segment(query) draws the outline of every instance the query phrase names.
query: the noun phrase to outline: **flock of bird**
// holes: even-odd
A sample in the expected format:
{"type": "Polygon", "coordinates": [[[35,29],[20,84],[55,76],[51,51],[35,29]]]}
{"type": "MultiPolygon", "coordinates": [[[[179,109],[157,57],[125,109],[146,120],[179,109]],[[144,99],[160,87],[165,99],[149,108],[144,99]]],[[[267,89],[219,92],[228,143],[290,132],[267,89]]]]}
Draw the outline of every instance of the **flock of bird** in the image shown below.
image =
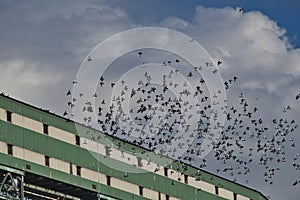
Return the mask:
{"type": "MultiPolygon", "coordinates": [[[[192,165],[196,163],[198,168],[203,168],[208,166],[206,158],[198,159],[204,151],[203,141],[210,138],[211,130],[216,129],[210,122],[218,115],[213,108],[212,104],[219,104],[213,100],[224,91],[220,90],[210,95],[207,90],[206,81],[194,75],[210,67],[213,63],[205,63],[201,66],[195,67],[183,75],[188,79],[197,80],[197,85],[193,85],[194,90],[188,87],[187,82],[177,82],[176,75],[183,72],[179,69],[181,60],[178,59],[163,61],[161,65],[174,67],[166,74],[158,74],[162,80],[160,85],[151,83],[152,78],[144,63],[140,66],[145,70],[144,76],[137,80],[138,88],[131,88],[125,80],[121,80],[120,85],[107,79],[103,75],[99,77],[99,88],[98,92],[87,98],[96,99],[96,106],[90,101],[85,102],[81,113],[86,113],[82,119],[83,123],[89,126],[94,126],[105,133],[155,152],[192,165]],[[118,93],[110,101],[101,96],[101,88],[113,89],[117,86],[121,87],[118,93]],[[93,120],[91,113],[97,112],[97,119],[93,120]],[[180,93],[174,94],[173,89],[178,89],[180,93]],[[190,101],[190,97],[196,99],[197,103],[190,101]],[[130,105],[124,104],[130,101],[130,105]],[[95,121],[97,125],[91,124],[95,121]],[[174,62],[177,66],[172,66],[174,62]]],[[[220,137],[210,142],[213,147],[213,155],[216,161],[221,163],[217,169],[217,173],[225,173],[233,177],[233,181],[237,181],[237,177],[251,174],[252,170],[251,166],[262,166],[264,173],[265,183],[274,184],[273,178],[286,163],[292,163],[292,167],[296,170],[300,170],[300,154],[296,153],[291,162],[287,160],[290,156],[288,152],[296,147],[296,143],[293,138],[298,127],[296,120],[285,117],[286,112],[292,110],[292,106],[285,106],[279,118],[266,119],[262,117],[262,110],[246,97],[242,91],[233,102],[228,102],[222,111],[226,119],[225,124],[216,128],[221,128],[220,137]]],[[[76,102],[85,95],[83,91],[78,96],[74,97],[70,90],[65,94],[72,97],[67,104],[72,109],[76,106],[76,102]]],[[[227,90],[240,79],[236,76],[224,82],[224,88],[227,90]]],[[[146,52],[138,51],[137,59],[142,59],[146,52]]],[[[296,179],[291,185],[300,187],[300,179],[296,179]]],[[[217,61],[215,66],[221,66],[223,61],[217,61]]],[[[93,62],[93,58],[88,57],[86,62],[93,62]]],[[[255,97],[254,102],[259,102],[261,98],[255,97]]],[[[296,97],[296,101],[300,100],[300,92],[296,97]]],[[[64,111],[63,116],[69,116],[68,112],[64,111]]],[[[74,79],[73,84],[79,84],[74,79]]]]}

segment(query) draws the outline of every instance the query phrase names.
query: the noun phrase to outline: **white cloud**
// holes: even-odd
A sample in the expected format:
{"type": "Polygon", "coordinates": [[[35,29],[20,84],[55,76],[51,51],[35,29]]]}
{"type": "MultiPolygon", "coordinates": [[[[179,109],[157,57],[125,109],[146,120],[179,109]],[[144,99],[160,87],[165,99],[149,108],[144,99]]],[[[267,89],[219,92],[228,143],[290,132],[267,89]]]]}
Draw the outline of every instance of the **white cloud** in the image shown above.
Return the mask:
{"type": "Polygon", "coordinates": [[[269,92],[281,91],[293,81],[299,81],[300,69],[298,65],[300,58],[300,53],[299,49],[292,49],[285,34],[286,30],[280,27],[272,20],[260,12],[256,11],[241,13],[233,8],[207,8],[200,6],[196,8],[196,13],[191,23],[179,18],[171,17],[162,21],[161,25],[183,31],[195,38],[205,47],[213,58],[222,60],[221,72],[225,74],[239,74],[243,88],[259,88],[264,89],[269,92]],[[296,77],[291,81],[290,76],[296,77]]]}
{"type": "Polygon", "coordinates": [[[136,23],[137,19],[131,19],[131,13],[126,12],[122,7],[113,6],[97,1],[92,1],[88,4],[81,1],[73,1],[64,5],[43,3],[36,4],[20,3],[8,12],[0,13],[0,23],[5,28],[1,30],[0,45],[0,90],[20,99],[39,106],[44,105],[49,106],[56,112],[63,113],[65,106],[65,92],[72,87],[71,83],[82,60],[93,47],[103,40],[115,33],[139,26],[162,26],[181,31],[198,40],[216,60],[221,59],[224,63],[219,67],[225,79],[230,78],[234,75],[238,76],[238,83],[229,92],[236,95],[242,90],[247,92],[250,96],[255,97],[259,95],[264,107],[266,116],[276,113],[280,117],[283,106],[291,104],[294,110],[292,114],[296,119],[300,119],[300,113],[299,102],[294,102],[295,94],[299,93],[300,77],[300,49],[295,49],[290,45],[286,36],[286,30],[278,26],[276,22],[260,12],[256,11],[241,13],[233,8],[206,8],[201,6],[197,7],[193,18],[187,20],[172,16],[162,19],[159,23],[148,21],[141,25],[136,23]],[[17,17],[14,13],[20,13],[17,17]]]}
{"type": "Polygon", "coordinates": [[[39,91],[41,92],[50,85],[54,85],[60,82],[62,78],[62,75],[48,70],[40,70],[36,63],[32,63],[28,62],[19,59],[17,60],[12,60],[9,62],[1,63],[0,66],[1,71],[0,78],[0,84],[3,88],[3,92],[7,93],[13,96],[22,97],[26,98],[31,97],[34,99],[39,91]]]}

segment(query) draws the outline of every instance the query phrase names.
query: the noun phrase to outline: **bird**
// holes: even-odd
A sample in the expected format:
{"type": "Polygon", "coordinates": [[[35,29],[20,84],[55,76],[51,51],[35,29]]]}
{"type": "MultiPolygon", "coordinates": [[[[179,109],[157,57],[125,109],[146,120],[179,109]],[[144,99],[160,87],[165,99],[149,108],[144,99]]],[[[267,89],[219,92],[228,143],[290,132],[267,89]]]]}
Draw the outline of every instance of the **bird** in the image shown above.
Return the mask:
{"type": "Polygon", "coordinates": [[[292,184],[293,186],[300,185],[300,179],[297,180],[292,184]]]}
{"type": "Polygon", "coordinates": [[[68,114],[66,110],[63,114],[63,116],[67,116],[68,114]]]}
{"type": "MultiPolygon", "coordinates": [[[[81,99],[68,101],[68,106],[72,107],[84,99],[84,104],[80,110],[86,114],[83,118],[85,124],[91,125],[95,120],[97,127],[105,133],[160,154],[164,154],[182,162],[192,165],[197,165],[193,161],[205,151],[201,146],[203,140],[212,138],[212,130],[220,130],[220,137],[218,141],[212,142],[214,159],[221,164],[216,173],[224,173],[237,180],[238,176],[242,176],[253,173],[248,164],[254,163],[260,166],[265,172],[264,180],[270,185],[275,184],[274,176],[278,170],[276,164],[290,163],[296,171],[300,169],[298,158],[289,162],[287,153],[290,148],[297,147],[292,134],[298,127],[296,120],[284,116],[268,118],[264,117],[263,112],[259,104],[263,100],[255,101],[255,97],[249,98],[249,94],[242,90],[236,94],[230,94],[233,102],[224,100],[228,105],[220,109],[227,121],[224,125],[210,123],[217,120],[221,113],[217,112],[214,107],[223,103],[218,98],[224,93],[222,88],[218,88],[211,94],[206,87],[204,77],[198,75],[197,70],[207,70],[211,77],[221,72],[217,70],[211,70],[212,61],[196,64],[198,65],[191,70],[172,69],[161,74],[154,74],[161,82],[157,84],[152,82],[153,75],[144,67],[139,69],[143,71],[143,75],[129,81],[134,83],[131,87],[128,81],[122,80],[120,89],[112,98],[111,102],[99,95],[95,94],[91,96],[85,95],[84,91],[79,91],[81,99]],[[90,102],[94,101],[98,103],[96,109],[98,119],[94,120],[89,114],[94,110],[90,102]],[[164,150],[164,146],[178,140],[179,144],[170,151],[164,150]],[[176,78],[181,73],[190,78],[181,82],[176,78]],[[186,133],[187,142],[179,141],[183,138],[177,136],[179,132],[186,133]],[[186,154],[178,157],[175,153],[187,147],[186,154]],[[129,102],[134,105],[128,109],[123,107],[123,102],[129,102]],[[176,97],[169,96],[175,87],[177,91],[176,97]],[[193,81],[193,88],[189,88],[189,80],[193,81]],[[133,133],[139,133],[139,137],[131,137],[133,133]],[[193,103],[190,98],[196,98],[197,104],[193,103]],[[94,99],[87,99],[91,97],[99,97],[94,99]],[[149,134],[156,134],[151,138],[149,134]]],[[[162,64],[166,70],[175,63],[181,62],[177,57],[163,60],[162,64]]],[[[238,76],[233,76],[229,79],[224,81],[224,85],[227,90],[231,89],[232,84],[238,84],[238,76]]],[[[99,85],[104,86],[118,87],[112,82],[108,82],[103,74],[100,78],[99,85]]],[[[195,167],[205,168],[210,165],[204,160],[195,167]]],[[[286,111],[293,110],[294,106],[289,105],[282,108],[286,111]]],[[[145,56],[141,51],[136,54],[140,57],[145,56]]],[[[160,169],[160,165],[153,170],[157,173],[160,169]]],[[[219,59],[216,64],[220,66],[223,62],[219,59]]],[[[300,94],[296,94],[296,100],[300,99],[300,94]]],[[[100,90],[104,91],[108,87],[101,87],[100,90]]],[[[67,91],[67,95],[71,95],[71,91],[67,91]]],[[[69,114],[65,110],[64,117],[69,114]]],[[[197,180],[202,180],[202,177],[197,177],[197,180]]],[[[191,42],[196,40],[191,38],[191,42]]],[[[299,185],[297,180],[295,185],[299,185]]]]}
{"type": "Polygon", "coordinates": [[[143,54],[144,53],[140,51],[137,53],[140,58],[143,54]]]}
{"type": "Polygon", "coordinates": [[[243,12],[244,10],[244,9],[241,5],[238,9],[239,12],[243,12]]]}

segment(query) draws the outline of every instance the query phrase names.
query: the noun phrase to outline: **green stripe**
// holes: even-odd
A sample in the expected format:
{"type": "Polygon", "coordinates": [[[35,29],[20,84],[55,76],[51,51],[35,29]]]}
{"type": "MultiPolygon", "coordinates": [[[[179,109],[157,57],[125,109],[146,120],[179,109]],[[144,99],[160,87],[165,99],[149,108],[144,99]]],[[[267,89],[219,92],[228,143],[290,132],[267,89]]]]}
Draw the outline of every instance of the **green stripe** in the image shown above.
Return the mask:
{"type": "Polygon", "coordinates": [[[34,174],[53,179],[53,180],[60,181],[65,183],[97,193],[98,191],[94,189],[92,189],[92,185],[95,184],[100,187],[100,193],[107,196],[113,196],[114,198],[123,199],[128,200],[126,199],[143,200],[148,200],[150,199],[144,197],[127,192],[122,190],[105,185],[92,181],[76,176],[43,166],[27,161],[25,161],[21,159],[1,153],[0,154],[1,160],[0,162],[11,167],[18,168],[16,169],[27,171],[34,174]],[[26,170],[26,164],[29,164],[31,166],[31,170],[26,170]]]}
{"type": "Polygon", "coordinates": [[[196,199],[200,196],[210,199],[224,199],[204,191],[197,191],[197,189],[191,186],[175,181],[175,185],[172,185],[173,180],[163,176],[151,172],[143,171],[146,173],[128,173],[128,177],[124,177],[124,172],[114,169],[118,168],[122,170],[127,167],[132,167],[132,166],[122,162],[100,155],[99,156],[106,160],[111,165],[108,166],[98,162],[87,150],[74,145],[69,144],[42,134],[26,129],[4,121],[0,121],[0,125],[2,128],[0,139],[1,140],[10,144],[31,150],[55,158],[66,161],[91,170],[96,171],[98,170],[98,163],[99,163],[99,172],[134,184],[138,185],[172,196],[183,199],[196,199]]]}
{"type": "MultiPolygon", "coordinates": [[[[86,168],[95,170],[97,163],[96,159],[91,159],[86,157],[91,157],[87,151],[85,152],[81,151],[79,147],[59,141],[55,139],[39,134],[42,137],[36,136],[24,137],[18,144],[25,148],[34,148],[38,152],[48,155],[52,157],[56,156],[56,158],[77,164],[86,168]],[[30,147],[28,146],[30,142],[27,140],[31,140],[31,137],[35,137],[35,141],[41,141],[37,144],[33,142],[30,147]],[[80,155],[80,156],[71,157],[71,154],[80,155]],[[90,163],[88,164],[84,163],[87,159],[90,163]],[[49,151],[50,144],[52,148],[49,151]]],[[[92,130],[79,124],[75,127],[74,123],[53,114],[17,101],[13,99],[0,95],[0,107],[10,111],[27,117],[66,131],[77,134],[77,130],[82,134],[88,131],[92,130]]],[[[259,192],[220,177],[211,174],[201,170],[201,178],[207,182],[215,185],[222,184],[224,188],[233,192],[255,200],[266,200],[266,198],[259,192]],[[214,179],[210,180],[213,175],[214,179]]],[[[120,141],[122,144],[122,151],[132,154],[136,154],[145,159],[148,154],[151,161],[161,164],[165,162],[167,158],[158,156],[153,153],[111,137],[101,134],[106,138],[100,142],[106,144],[112,144],[117,145],[120,141]]],[[[194,177],[198,170],[198,169],[188,166],[186,170],[182,170],[185,165],[182,163],[174,162],[169,167],[175,170],[194,177]],[[177,165],[180,165],[179,170],[177,170],[177,165]]],[[[122,164],[108,159],[108,162],[117,166],[122,164]]],[[[111,169],[107,169],[106,171],[111,171],[111,169]]],[[[97,132],[98,136],[101,133],[97,132]]]]}

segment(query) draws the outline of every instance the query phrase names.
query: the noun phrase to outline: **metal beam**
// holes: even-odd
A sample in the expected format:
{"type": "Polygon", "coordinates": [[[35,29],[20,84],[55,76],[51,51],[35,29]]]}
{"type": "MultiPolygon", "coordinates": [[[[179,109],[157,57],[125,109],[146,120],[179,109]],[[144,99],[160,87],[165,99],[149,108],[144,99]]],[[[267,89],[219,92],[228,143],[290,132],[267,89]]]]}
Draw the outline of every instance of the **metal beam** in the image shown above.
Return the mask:
{"type": "Polygon", "coordinates": [[[2,170],[10,172],[16,174],[23,176],[25,175],[25,172],[23,171],[12,168],[2,165],[0,165],[0,169],[2,169],[2,170]]]}
{"type": "Polygon", "coordinates": [[[66,194],[52,190],[38,186],[37,186],[30,184],[24,183],[24,187],[27,188],[28,188],[39,191],[45,193],[53,195],[64,198],[73,200],[80,200],[80,198],[66,194]]]}

